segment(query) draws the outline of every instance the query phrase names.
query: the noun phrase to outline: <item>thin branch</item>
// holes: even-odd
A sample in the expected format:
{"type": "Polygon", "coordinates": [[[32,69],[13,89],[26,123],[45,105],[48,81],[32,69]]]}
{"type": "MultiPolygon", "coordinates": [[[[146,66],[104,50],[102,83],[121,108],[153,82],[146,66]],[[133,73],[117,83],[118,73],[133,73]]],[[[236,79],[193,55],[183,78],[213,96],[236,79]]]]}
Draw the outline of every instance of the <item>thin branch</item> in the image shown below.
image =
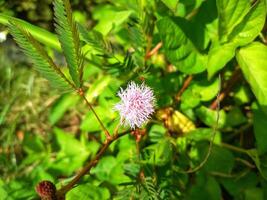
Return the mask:
{"type": "Polygon", "coordinates": [[[146,54],[145,59],[146,60],[150,59],[153,55],[157,53],[162,46],[164,44],[161,42],[159,42],[153,49],[146,54]]]}
{"type": "Polygon", "coordinates": [[[234,151],[241,153],[248,154],[248,151],[245,149],[234,146],[226,143],[221,143],[222,148],[223,147],[231,150],[234,151]]]}
{"type": "Polygon", "coordinates": [[[68,184],[64,186],[59,190],[58,190],[56,195],[57,197],[57,199],[63,199],[65,198],[65,194],[70,190],[79,182],[82,177],[90,172],[91,168],[95,166],[99,161],[99,160],[103,155],[111,144],[112,143],[121,137],[129,133],[129,131],[125,131],[119,134],[115,134],[109,138],[107,138],[105,142],[96,155],[91,161],[84,166],[81,170],[68,184]]]}
{"type": "Polygon", "coordinates": [[[225,97],[228,96],[228,95],[231,91],[233,87],[242,76],[242,74],[239,68],[237,69],[236,69],[230,79],[228,80],[224,89],[219,96],[219,97],[214,100],[210,106],[210,110],[211,109],[215,110],[217,105],[217,101],[218,101],[222,102],[225,97]]]}
{"type": "Polygon", "coordinates": [[[83,90],[81,88],[80,90],[79,88],[78,93],[85,101],[88,106],[91,110],[95,116],[99,123],[107,138],[108,139],[111,137],[109,132],[104,125],[101,120],[98,116],[93,107],[87,99],[85,95],[83,90]]]}
{"type": "Polygon", "coordinates": [[[181,97],[184,91],[187,89],[191,82],[193,78],[192,74],[191,76],[190,74],[185,80],[182,87],[179,91],[175,97],[176,103],[178,103],[181,99],[181,97]]]}
{"type": "MultiPolygon", "coordinates": [[[[197,171],[203,167],[206,162],[207,162],[210,155],[213,147],[213,143],[215,138],[217,129],[218,127],[220,116],[219,112],[220,108],[220,101],[217,101],[217,107],[216,112],[217,110],[216,121],[214,128],[213,126],[212,136],[210,140],[208,151],[205,157],[201,163],[196,167],[183,172],[181,173],[193,173],[197,171]]],[[[218,89],[217,98],[219,97],[221,89],[221,77],[219,74],[219,84],[218,89]]]]}

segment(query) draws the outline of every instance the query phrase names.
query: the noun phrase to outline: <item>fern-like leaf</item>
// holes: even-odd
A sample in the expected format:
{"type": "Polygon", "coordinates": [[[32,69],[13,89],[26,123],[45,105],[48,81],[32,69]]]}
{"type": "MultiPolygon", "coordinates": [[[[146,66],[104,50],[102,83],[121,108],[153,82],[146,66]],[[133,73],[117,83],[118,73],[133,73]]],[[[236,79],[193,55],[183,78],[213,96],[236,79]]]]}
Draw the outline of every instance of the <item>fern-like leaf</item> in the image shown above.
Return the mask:
{"type": "Polygon", "coordinates": [[[84,56],[82,56],[79,36],[78,31],[77,24],[74,20],[72,15],[71,8],[69,0],[55,0],[54,3],[54,8],[56,27],[56,31],[65,57],[67,62],[70,74],[74,82],[77,87],[81,87],[82,84],[81,79],[83,68],[83,60],[84,56]]]}
{"type": "Polygon", "coordinates": [[[61,71],[47,54],[41,45],[24,29],[18,24],[14,21],[13,21],[9,23],[9,28],[12,35],[25,54],[32,60],[37,71],[39,71],[43,77],[50,81],[52,86],[53,86],[59,89],[63,92],[66,92],[71,90],[75,88],[74,87],[73,83],[69,81],[61,71]]]}
{"type": "Polygon", "coordinates": [[[105,41],[103,36],[100,32],[93,30],[92,30],[89,32],[87,31],[85,27],[80,24],[78,24],[78,29],[81,35],[83,41],[94,49],[98,53],[104,55],[108,55],[112,53],[111,45],[107,42],[105,41]]]}

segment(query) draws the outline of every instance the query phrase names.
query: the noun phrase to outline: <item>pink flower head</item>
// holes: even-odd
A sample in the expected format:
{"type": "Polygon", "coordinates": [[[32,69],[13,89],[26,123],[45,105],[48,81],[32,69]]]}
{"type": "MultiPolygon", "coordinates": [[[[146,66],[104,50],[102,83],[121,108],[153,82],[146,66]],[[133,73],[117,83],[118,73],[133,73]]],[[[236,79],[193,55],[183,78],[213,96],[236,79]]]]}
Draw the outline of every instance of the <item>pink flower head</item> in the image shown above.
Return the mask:
{"type": "Polygon", "coordinates": [[[143,83],[139,85],[133,82],[130,82],[125,90],[121,88],[119,92],[118,91],[118,95],[121,99],[121,101],[115,105],[114,109],[118,111],[120,113],[121,119],[121,124],[128,125],[133,129],[140,127],[150,118],[152,113],[154,112],[154,108],[155,100],[153,92],[151,88],[147,86],[143,83]]]}

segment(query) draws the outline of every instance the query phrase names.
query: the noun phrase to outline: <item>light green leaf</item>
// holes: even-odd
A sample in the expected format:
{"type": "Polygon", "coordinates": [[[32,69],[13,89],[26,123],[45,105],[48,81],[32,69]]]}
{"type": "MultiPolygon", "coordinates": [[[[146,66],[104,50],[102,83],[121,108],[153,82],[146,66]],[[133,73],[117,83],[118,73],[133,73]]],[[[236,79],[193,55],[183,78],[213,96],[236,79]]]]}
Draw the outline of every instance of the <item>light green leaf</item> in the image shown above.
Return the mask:
{"type": "MultiPolygon", "coordinates": [[[[213,129],[209,128],[198,128],[196,129],[191,131],[186,134],[185,133],[185,138],[189,139],[190,140],[198,141],[205,140],[209,140],[213,137],[214,131],[213,129]]],[[[214,143],[219,144],[221,143],[221,136],[220,132],[216,131],[214,141],[214,143]]]]}
{"type": "Polygon", "coordinates": [[[178,6],[179,0],[161,0],[169,9],[173,11],[173,13],[176,13],[178,6]]]}
{"type": "MultiPolygon", "coordinates": [[[[204,106],[202,106],[196,110],[196,113],[198,117],[199,117],[202,122],[211,127],[215,126],[217,122],[216,123],[217,114],[218,114],[216,110],[212,110],[204,106]]],[[[224,110],[220,110],[219,113],[218,129],[224,126],[226,122],[226,114],[224,110]]]]}
{"type": "Polygon", "coordinates": [[[240,23],[236,26],[232,32],[229,37],[229,41],[236,43],[238,46],[242,46],[247,44],[253,41],[258,35],[262,29],[264,25],[266,16],[265,5],[264,1],[262,0],[258,0],[257,2],[250,10],[244,18],[241,23],[240,23]]]}
{"type": "Polygon", "coordinates": [[[74,22],[69,1],[70,0],[55,0],[54,3],[54,9],[56,25],[56,31],[64,54],[67,62],[70,74],[76,86],[79,87],[81,86],[81,78],[83,61],[83,57],[81,53],[80,41],[76,22],[74,22]]]}
{"type": "Polygon", "coordinates": [[[161,19],[157,24],[161,38],[163,42],[163,46],[165,51],[165,54],[170,62],[179,70],[187,74],[192,74],[199,73],[205,70],[206,66],[207,57],[199,53],[192,43],[177,23],[185,24],[183,23],[187,23],[180,18],[172,18],[166,17],[161,19]]]}
{"type": "Polygon", "coordinates": [[[60,50],[60,44],[55,34],[52,33],[44,29],[37,26],[35,26],[23,20],[13,17],[0,13],[0,23],[4,25],[8,25],[9,23],[9,21],[13,21],[15,20],[18,25],[28,31],[37,41],[41,42],[41,43],[56,49],[56,50],[60,50]]]}
{"type": "Polygon", "coordinates": [[[105,200],[110,199],[110,194],[108,189],[103,187],[97,186],[94,185],[90,183],[85,183],[87,184],[80,184],[76,187],[71,190],[67,193],[66,200],[105,200]]]}
{"type": "Polygon", "coordinates": [[[200,100],[203,101],[209,101],[211,100],[217,95],[219,86],[219,79],[215,79],[210,81],[205,80],[197,81],[193,81],[192,86],[192,92],[197,96],[199,96],[200,100]]]}
{"type": "Polygon", "coordinates": [[[115,157],[111,156],[105,156],[107,157],[103,157],[99,162],[96,167],[92,168],[91,173],[96,175],[98,178],[99,179],[103,181],[107,181],[114,184],[119,184],[123,182],[129,181],[129,179],[125,174],[124,176],[123,163],[119,162],[115,157]]]}
{"type": "Polygon", "coordinates": [[[94,11],[93,16],[94,19],[99,21],[98,23],[94,28],[94,30],[101,32],[104,36],[108,34],[114,27],[117,28],[124,22],[127,20],[132,13],[132,10],[119,10],[115,7],[108,5],[104,6],[102,6],[96,7],[94,11]]]}
{"type": "Polygon", "coordinates": [[[239,64],[246,79],[250,85],[251,88],[258,101],[265,111],[266,113],[267,105],[267,78],[266,80],[267,74],[267,47],[264,45],[258,42],[254,42],[247,46],[240,49],[237,53],[237,60],[239,64]]]}
{"type": "Polygon", "coordinates": [[[56,159],[51,165],[52,170],[56,170],[60,172],[68,175],[72,174],[75,169],[76,171],[79,167],[83,166],[84,162],[88,159],[88,156],[92,153],[89,148],[91,148],[78,140],[72,135],[69,133],[63,131],[63,130],[56,128],[54,131],[56,138],[56,140],[60,148],[60,150],[57,155],[56,159]]]}
{"type": "Polygon", "coordinates": [[[217,6],[219,21],[219,34],[221,41],[222,41],[228,38],[227,37],[232,31],[235,26],[240,23],[249,10],[250,6],[250,2],[247,0],[217,0],[216,2],[217,6]]]}
{"type": "Polygon", "coordinates": [[[207,69],[208,73],[208,77],[209,79],[213,77],[218,71],[225,67],[225,66],[235,55],[236,44],[232,43],[227,43],[222,45],[218,44],[214,45],[209,51],[208,56],[207,69]]]}
{"type": "Polygon", "coordinates": [[[52,125],[56,124],[64,115],[66,111],[75,105],[76,105],[80,98],[78,97],[80,96],[70,93],[62,96],[58,99],[56,101],[53,105],[49,114],[49,121],[51,124],[52,125]]]}

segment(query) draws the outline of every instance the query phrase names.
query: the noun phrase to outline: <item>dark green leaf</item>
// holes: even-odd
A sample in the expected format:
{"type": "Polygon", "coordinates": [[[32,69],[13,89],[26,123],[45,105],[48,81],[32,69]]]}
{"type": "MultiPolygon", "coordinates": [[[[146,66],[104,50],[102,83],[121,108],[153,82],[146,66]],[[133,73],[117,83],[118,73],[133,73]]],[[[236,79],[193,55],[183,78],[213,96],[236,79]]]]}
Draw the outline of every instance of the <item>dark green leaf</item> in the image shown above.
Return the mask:
{"type": "Polygon", "coordinates": [[[186,22],[179,18],[169,18],[167,17],[160,20],[157,24],[161,38],[162,39],[165,52],[165,54],[170,62],[181,71],[187,74],[192,74],[199,73],[205,70],[207,57],[204,55],[200,54],[186,35],[184,31],[180,28],[179,24],[186,24],[186,22]]]}

